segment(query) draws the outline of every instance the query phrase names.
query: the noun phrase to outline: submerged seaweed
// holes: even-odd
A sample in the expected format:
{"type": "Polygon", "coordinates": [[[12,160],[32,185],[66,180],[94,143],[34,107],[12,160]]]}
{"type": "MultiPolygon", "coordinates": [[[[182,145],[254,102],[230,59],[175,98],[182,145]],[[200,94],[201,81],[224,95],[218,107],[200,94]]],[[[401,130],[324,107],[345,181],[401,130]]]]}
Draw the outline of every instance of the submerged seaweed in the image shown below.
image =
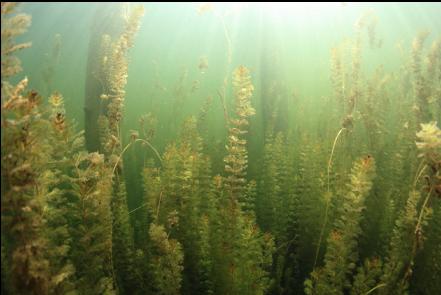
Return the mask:
{"type": "MultiPolygon", "coordinates": [[[[352,37],[331,49],[330,87],[328,97],[316,99],[325,109],[324,114],[314,108],[314,118],[307,118],[304,101],[284,90],[283,82],[256,84],[259,71],[241,64],[231,71],[234,53],[227,23],[229,14],[222,14],[211,4],[201,4],[196,12],[202,17],[211,12],[220,20],[226,43],[227,73],[220,75],[221,85],[205,96],[199,94],[208,84],[205,79],[217,66],[203,54],[199,59],[194,80],[191,71],[185,69],[169,92],[156,71],[152,95],[173,95],[166,117],[154,107],[139,119],[139,130],[123,126],[130,53],[144,16],[143,6],[115,8],[118,19],[113,29],[94,30],[100,38],[91,41],[86,91],[86,134],[74,123],[62,93],[58,92],[55,78],[61,57],[61,35],[56,35],[45,65],[40,71],[47,97],[29,89],[30,81],[22,71],[18,52],[32,44],[16,42],[30,25],[30,16],[17,12],[17,3],[2,3],[1,130],[2,294],[349,294],[435,294],[441,290],[441,132],[437,119],[440,113],[441,41],[436,38],[429,49],[424,47],[430,33],[423,31],[415,37],[398,72],[387,72],[382,64],[369,73],[366,55],[383,47],[378,29],[379,19],[373,10],[363,14],[355,24],[352,37]],[[186,117],[184,110],[193,96],[204,101],[186,117]],[[257,102],[260,93],[275,95],[273,103],[257,102]],[[222,129],[222,140],[217,139],[214,129],[222,129]],[[213,97],[216,93],[221,98],[216,103],[213,97]],[[172,122],[169,129],[162,122],[172,122]]],[[[273,67],[270,58],[263,60],[268,71],[273,67]]]]}

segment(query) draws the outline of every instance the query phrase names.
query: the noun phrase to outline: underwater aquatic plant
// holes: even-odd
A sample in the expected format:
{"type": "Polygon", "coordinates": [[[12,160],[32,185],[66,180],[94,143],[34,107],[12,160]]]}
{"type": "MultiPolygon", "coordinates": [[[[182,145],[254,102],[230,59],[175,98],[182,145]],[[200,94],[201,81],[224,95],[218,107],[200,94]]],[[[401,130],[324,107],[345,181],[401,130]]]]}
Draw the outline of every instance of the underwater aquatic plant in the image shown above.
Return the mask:
{"type": "Polygon", "coordinates": [[[354,278],[350,294],[355,295],[365,294],[369,294],[376,290],[385,286],[385,284],[378,284],[380,278],[382,274],[382,267],[383,265],[381,259],[377,257],[373,257],[375,258],[365,260],[364,264],[357,268],[357,272],[354,278]]]}
{"type": "MultiPolygon", "coordinates": [[[[376,16],[369,12],[357,23],[353,38],[331,50],[331,80],[335,101],[327,99],[333,95],[320,87],[325,97],[310,104],[299,95],[288,105],[288,91],[284,91],[282,75],[275,75],[264,66],[256,73],[261,105],[253,106],[250,101],[255,94],[249,70],[242,66],[235,70],[232,77],[234,105],[227,113],[229,76],[219,91],[226,124],[226,150],[222,141],[213,142],[216,127],[206,123],[216,123],[222,109],[211,108],[211,96],[185,121],[175,141],[166,143],[170,135],[158,122],[155,111],[141,118],[139,131],[122,125],[129,55],[142,13],[125,14],[124,27],[113,17],[118,33],[109,32],[89,44],[92,48],[101,46],[99,56],[89,55],[89,64],[94,57],[99,67],[93,68],[94,79],[86,88],[95,82],[100,117],[85,124],[99,129],[100,147],[84,153],[82,132],[77,133],[65,110],[63,94],[53,91],[45,107],[36,91],[27,91],[28,79],[18,80],[17,85],[5,80],[17,73],[19,66],[14,54],[28,45],[16,45],[13,39],[23,28],[15,28],[10,36],[6,25],[26,26],[28,17],[20,17],[10,22],[4,16],[18,16],[13,10],[15,4],[2,4],[2,284],[2,293],[23,294],[285,294],[302,293],[303,280],[307,294],[436,294],[440,288],[441,259],[440,206],[440,129],[433,120],[439,114],[440,42],[437,38],[427,52],[423,46],[424,36],[417,37],[413,48],[412,68],[403,63],[398,72],[386,73],[387,67],[362,66],[361,56],[367,46],[380,47],[376,16]],[[428,120],[408,116],[415,99],[414,111],[420,111],[419,94],[427,102],[428,120]],[[140,195],[141,181],[130,163],[123,163],[129,156],[140,168],[143,164],[144,196],[140,195]],[[155,153],[127,153],[137,142],[155,153]],[[373,182],[374,164],[371,156],[353,162],[352,157],[370,152],[374,155],[377,176],[373,182]],[[164,152],[151,144],[153,138],[165,146],[164,152]],[[220,171],[222,175],[212,176],[211,163],[220,171]],[[263,113],[251,121],[257,110],[263,113]],[[324,110],[317,113],[317,105],[324,110]]],[[[155,101],[165,101],[174,94],[175,112],[166,115],[179,125],[184,111],[179,107],[203,91],[198,80],[189,79],[191,72],[184,69],[176,84],[167,90],[156,80],[162,92],[153,90],[155,101]]],[[[220,18],[227,42],[227,69],[231,63],[232,46],[225,17],[215,11],[215,16],[220,18]]],[[[199,71],[207,71],[208,63],[203,57],[199,64],[199,71]]],[[[60,44],[55,44],[54,57],[58,58],[60,44]]],[[[203,14],[211,8],[206,6],[199,11],[203,14]]],[[[283,69],[273,64],[274,72],[283,69]]]]}
{"type": "Polygon", "coordinates": [[[387,286],[379,292],[382,294],[401,294],[408,291],[411,278],[413,273],[415,256],[422,249],[425,238],[423,228],[429,224],[429,220],[433,212],[429,206],[429,201],[435,194],[439,195],[440,180],[441,154],[440,150],[441,144],[441,132],[434,121],[427,124],[421,124],[422,130],[416,134],[419,141],[415,143],[421,152],[420,156],[424,157],[426,164],[429,168],[429,172],[426,176],[427,182],[427,187],[426,192],[422,193],[416,189],[418,178],[425,169],[425,165],[421,170],[416,178],[405,207],[402,211],[397,220],[391,241],[388,257],[381,280],[387,286]],[[421,205],[422,196],[425,196],[421,205]]]}
{"type": "Polygon", "coordinates": [[[423,122],[428,121],[432,118],[429,111],[429,107],[427,99],[428,95],[427,90],[427,82],[422,72],[422,64],[421,57],[423,49],[424,44],[426,40],[429,35],[429,31],[422,31],[414,38],[412,45],[411,55],[412,61],[411,66],[413,77],[413,86],[415,101],[415,109],[417,117],[420,123],[423,122]]]}
{"type": "Polygon", "coordinates": [[[152,243],[152,251],[150,264],[153,274],[153,289],[156,294],[180,294],[181,283],[182,281],[181,273],[183,269],[183,255],[181,246],[179,242],[173,239],[170,239],[163,226],[152,223],[149,230],[150,239],[152,243]]]}
{"type": "Polygon", "coordinates": [[[357,242],[357,238],[361,233],[360,222],[362,218],[362,212],[365,206],[364,202],[372,186],[372,180],[375,174],[375,161],[369,154],[355,163],[351,171],[350,183],[348,186],[348,191],[343,197],[343,201],[342,208],[339,209],[339,216],[334,224],[333,229],[328,237],[324,265],[322,268],[314,269],[311,275],[311,279],[305,280],[305,294],[345,294],[352,284],[352,279],[351,275],[356,266],[358,258],[357,242]]]}
{"type": "Polygon", "coordinates": [[[31,22],[31,16],[27,14],[21,14],[23,13],[16,14],[16,10],[18,3],[10,2],[1,2],[1,54],[2,58],[1,65],[1,77],[2,81],[13,76],[21,71],[21,67],[20,60],[14,55],[19,51],[23,49],[31,47],[31,42],[16,44],[14,39],[18,36],[26,32],[31,22]]]}
{"type": "Polygon", "coordinates": [[[241,137],[247,133],[248,118],[256,113],[254,109],[251,105],[250,100],[255,87],[251,84],[251,80],[248,69],[244,66],[240,66],[233,72],[233,84],[235,87],[236,118],[230,119],[230,124],[233,126],[229,128],[228,144],[227,147],[228,155],[224,158],[225,166],[225,170],[228,174],[225,180],[225,186],[232,201],[237,201],[243,189],[245,182],[244,178],[246,174],[247,162],[246,140],[241,137]]]}
{"type": "Polygon", "coordinates": [[[104,93],[109,96],[110,101],[107,107],[107,111],[105,115],[109,122],[109,128],[110,134],[120,139],[119,127],[122,117],[122,109],[125,96],[125,92],[124,88],[127,82],[128,62],[127,52],[133,45],[133,40],[135,35],[139,28],[141,19],[144,14],[143,6],[138,6],[131,11],[131,13],[120,36],[110,45],[111,50],[106,63],[108,67],[105,74],[107,87],[103,87],[109,91],[109,93],[104,93]]]}
{"type": "Polygon", "coordinates": [[[333,47],[331,50],[331,79],[332,85],[334,89],[334,94],[342,110],[343,110],[345,98],[345,86],[346,80],[345,82],[344,66],[342,62],[341,51],[342,51],[340,47],[333,47]]]}
{"type": "Polygon", "coordinates": [[[383,132],[387,132],[386,125],[387,116],[390,111],[390,106],[387,98],[389,94],[387,90],[391,80],[391,76],[385,73],[383,65],[379,65],[373,74],[372,78],[368,79],[365,84],[365,94],[364,99],[359,103],[360,114],[365,127],[365,129],[368,135],[370,150],[375,151],[380,150],[384,147],[385,142],[381,135],[383,132]]]}
{"type": "Polygon", "coordinates": [[[197,119],[198,130],[200,134],[207,132],[207,125],[206,123],[207,115],[210,110],[212,106],[213,101],[213,97],[212,96],[208,96],[206,99],[199,112],[197,119]]]}
{"type": "Polygon", "coordinates": [[[282,132],[278,132],[275,137],[269,136],[265,147],[264,162],[265,160],[263,180],[260,185],[264,189],[260,192],[259,201],[261,203],[256,211],[259,212],[258,218],[263,229],[268,230],[275,235],[276,241],[281,242],[286,242],[289,240],[284,236],[287,234],[286,230],[289,220],[288,216],[294,208],[291,207],[294,196],[292,186],[292,176],[294,172],[292,153],[289,148],[288,141],[282,132]]]}
{"type": "Polygon", "coordinates": [[[402,212],[397,220],[391,241],[387,259],[384,264],[383,274],[380,281],[386,286],[378,291],[382,294],[402,294],[408,291],[410,277],[412,273],[411,267],[413,263],[412,246],[415,234],[415,228],[417,221],[417,206],[418,202],[421,197],[420,193],[416,191],[411,191],[405,208],[402,212]]]}
{"type": "Polygon", "coordinates": [[[45,176],[44,172],[48,154],[41,152],[50,149],[48,141],[41,136],[48,124],[46,120],[42,119],[39,110],[40,96],[35,92],[25,93],[28,79],[24,78],[17,86],[6,85],[7,82],[2,80],[2,140],[1,144],[2,158],[1,164],[2,176],[2,236],[9,239],[5,246],[7,254],[8,270],[14,292],[25,294],[47,294],[49,286],[49,264],[46,256],[47,242],[43,233],[44,227],[43,210],[46,202],[44,194],[46,190],[45,176]]]}
{"type": "Polygon", "coordinates": [[[112,225],[111,198],[112,185],[110,172],[104,161],[104,155],[96,153],[90,153],[80,152],[73,157],[74,162],[73,165],[72,175],[68,177],[71,188],[69,192],[70,214],[70,221],[72,224],[70,230],[73,240],[71,243],[71,255],[77,272],[75,272],[77,289],[83,292],[109,293],[111,294],[115,292],[116,279],[113,268],[112,238],[113,234],[112,225]],[[90,264],[83,264],[87,260],[90,264]],[[89,266],[94,264],[94,268],[89,266]]]}
{"type": "MultiPolygon", "coordinates": [[[[210,192],[208,191],[210,184],[209,177],[210,173],[209,160],[202,153],[202,141],[197,132],[197,123],[195,117],[191,117],[185,121],[177,144],[172,144],[167,147],[164,155],[161,169],[151,168],[146,168],[144,172],[145,182],[145,201],[148,205],[149,210],[148,219],[159,225],[164,225],[170,236],[176,239],[182,246],[184,257],[183,263],[186,270],[182,275],[182,292],[199,292],[203,294],[212,292],[211,273],[210,263],[206,263],[210,260],[209,235],[210,226],[207,219],[211,217],[210,192]],[[180,222],[169,223],[171,214],[180,222]],[[206,234],[200,235],[200,231],[206,234]]],[[[146,252],[152,251],[148,246],[146,252]]]]}
{"type": "MultiPolygon", "coordinates": [[[[78,154],[84,147],[83,132],[76,133],[74,124],[65,118],[65,109],[62,95],[56,92],[49,97],[50,114],[49,119],[52,127],[47,135],[51,146],[55,148],[50,149],[50,158],[45,172],[48,190],[46,194],[47,205],[44,216],[46,223],[45,234],[48,240],[48,246],[51,250],[48,254],[48,258],[50,262],[51,280],[51,293],[56,294],[63,294],[67,292],[72,291],[79,287],[75,276],[77,267],[80,275],[82,270],[82,265],[75,265],[72,253],[78,244],[74,243],[74,228],[70,222],[75,218],[75,210],[79,204],[73,200],[78,187],[72,184],[74,178],[73,171],[78,171],[78,167],[75,167],[75,160],[78,154]]],[[[100,216],[105,224],[105,219],[100,214],[100,216]]],[[[92,161],[98,166],[97,160],[92,161]]]]}
{"type": "Polygon", "coordinates": [[[415,261],[414,267],[412,271],[412,279],[410,283],[410,294],[412,294],[420,292],[426,294],[436,294],[441,288],[441,263],[440,265],[441,257],[441,202],[437,201],[433,201],[431,205],[432,212],[427,224],[423,224],[424,242],[424,247],[418,251],[415,261]]]}
{"type": "Polygon", "coordinates": [[[228,155],[224,158],[226,177],[218,178],[220,191],[216,210],[213,214],[213,257],[215,294],[263,294],[269,286],[268,269],[272,261],[272,254],[274,250],[274,242],[271,235],[261,233],[255,222],[255,214],[250,208],[250,200],[254,191],[253,184],[246,181],[247,157],[246,141],[242,136],[247,132],[248,118],[256,113],[251,104],[250,99],[254,89],[251,80],[248,69],[241,65],[233,72],[233,81],[235,96],[235,118],[231,118],[228,139],[227,149],[228,155]]]}
{"type": "MultiPolygon", "coordinates": [[[[427,165],[429,169],[429,171],[426,175],[426,179],[429,190],[433,191],[436,195],[441,196],[441,130],[437,126],[437,122],[431,122],[427,124],[421,124],[421,131],[417,132],[416,137],[417,135],[418,140],[416,143],[418,150],[421,151],[420,157],[424,157],[425,165],[420,172],[419,177],[424,170],[427,165]]],[[[418,179],[414,180],[417,181],[418,179]]]]}
{"type": "Polygon", "coordinates": [[[140,117],[139,121],[140,129],[144,139],[148,140],[149,141],[153,139],[155,135],[158,122],[158,120],[156,116],[151,113],[147,113],[147,114],[140,117]]]}
{"type": "Polygon", "coordinates": [[[108,35],[104,37],[102,43],[103,51],[109,54],[103,56],[102,65],[103,89],[108,93],[104,93],[106,100],[106,109],[98,118],[98,122],[101,145],[100,151],[105,155],[105,163],[111,168],[112,182],[112,198],[111,202],[112,216],[112,257],[113,267],[116,274],[115,282],[119,290],[126,292],[134,292],[141,289],[143,283],[135,264],[135,252],[133,237],[133,230],[130,223],[123,172],[123,166],[120,160],[122,153],[120,126],[123,114],[123,105],[125,97],[125,86],[127,82],[128,60],[128,51],[133,45],[135,35],[139,28],[141,19],[144,13],[143,6],[136,6],[130,13],[125,21],[121,34],[113,42],[108,35]]]}
{"type": "MultiPolygon", "coordinates": [[[[437,126],[437,122],[432,122],[425,124],[421,124],[421,129],[416,135],[418,139],[416,143],[418,149],[422,152],[421,156],[425,155],[430,161],[433,155],[439,152],[439,148],[441,148],[441,130],[437,126]]],[[[437,159],[432,159],[435,160],[437,159]]]]}
{"type": "Polygon", "coordinates": [[[326,226],[328,222],[329,209],[331,204],[331,200],[332,194],[330,190],[330,175],[332,164],[333,156],[336,145],[338,139],[342,133],[342,132],[346,130],[346,127],[342,127],[337,134],[334,140],[333,146],[332,147],[330,156],[328,161],[327,170],[327,190],[325,194],[326,205],[325,208],[324,219],[321,227],[319,239],[317,245],[317,247],[314,261],[314,265],[313,267],[315,268],[319,254],[323,237],[326,226]]]}
{"type": "Polygon", "coordinates": [[[1,70],[1,85],[2,109],[1,124],[2,131],[1,144],[1,173],[2,185],[1,192],[2,254],[6,254],[5,264],[11,292],[23,294],[48,294],[50,285],[49,264],[47,256],[47,240],[44,234],[44,221],[43,214],[46,203],[45,195],[47,188],[44,171],[48,156],[42,151],[51,150],[48,141],[42,135],[49,122],[40,116],[41,99],[36,91],[27,91],[28,78],[21,79],[16,85],[11,85],[7,79],[21,71],[20,60],[13,55],[19,50],[30,46],[30,43],[14,44],[14,38],[25,32],[30,22],[30,17],[23,14],[14,15],[17,3],[5,3],[1,2],[1,57],[2,61],[1,70]],[[3,238],[8,239],[3,244],[3,238]]]}
{"type": "Polygon", "coordinates": [[[264,168],[261,183],[259,183],[260,189],[256,201],[256,214],[259,225],[265,232],[271,232],[274,236],[276,250],[274,254],[273,263],[273,271],[272,276],[275,277],[269,292],[289,293],[295,290],[298,278],[298,274],[299,218],[299,197],[294,191],[293,181],[295,172],[293,156],[294,153],[290,150],[290,145],[283,132],[279,132],[274,136],[268,135],[264,150],[264,168]]]}

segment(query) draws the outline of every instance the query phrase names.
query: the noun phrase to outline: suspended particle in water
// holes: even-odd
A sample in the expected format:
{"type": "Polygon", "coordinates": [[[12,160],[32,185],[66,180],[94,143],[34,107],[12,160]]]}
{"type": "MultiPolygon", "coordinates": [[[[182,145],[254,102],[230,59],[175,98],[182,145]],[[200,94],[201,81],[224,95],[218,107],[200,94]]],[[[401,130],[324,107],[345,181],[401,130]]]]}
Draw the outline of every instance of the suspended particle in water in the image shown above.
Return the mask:
{"type": "Polygon", "coordinates": [[[206,56],[201,56],[199,60],[198,69],[200,70],[201,74],[204,74],[205,72],[208,68],[208,60],[206,56]]]}
{"type": "Polygon", "coordinates": [[[100,99],[104,100],[108,100],[109,99],[109,95],[105,94],[101,94],[100,97],[100,99]]]}

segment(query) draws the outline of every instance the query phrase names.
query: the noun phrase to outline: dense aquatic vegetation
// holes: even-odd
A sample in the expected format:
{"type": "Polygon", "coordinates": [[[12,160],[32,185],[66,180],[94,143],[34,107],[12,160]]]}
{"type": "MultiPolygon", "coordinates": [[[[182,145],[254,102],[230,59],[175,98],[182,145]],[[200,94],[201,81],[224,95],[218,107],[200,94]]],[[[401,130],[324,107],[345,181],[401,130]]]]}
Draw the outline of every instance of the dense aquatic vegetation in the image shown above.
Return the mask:
{"type": "MultiPolygon", "coordinates": [[[[251,118],[257,113],[251,99],[255,92],[251,70],[240,65],[226,78],[218,95],[222,104],[226,136],[225,150],[221,154],[208,142],[206,116],[214,101],[212,96],[181,124],[178,136],[161,151],[152,144],[159,118],[151,113],[140,118],[140,128],[124,135],[121,128],[128,71],[128,58],[144,13],[142,6],[130,9],[117,31],[102,32],[92,60],[100,95],[92,96],[96,88],[89,85],[95,113],[86,119],[86,137],[65,111],[63,94],[57,92],[51,78],[59,56],[60,41],[57,37],[43,73],[49,97],[28,88],[28,80],[22,72],[17,52],[30,47],[32,43],[15,43],[30,25],[30,16],[16,12],[17,3],[1,3],[1,10],[1,105],[1,158],[2,294],[437,294],[441,289],[441,135],[438,121],[441,115],[441,40],[438,36],[431,45],[427,44],[428,31],[416,36],[398,73],[389,74],[381,65],[370,75],[364,73],[363,52],[383,46],[376,33],[377,18],[372,11],[362,15],[354,28],[354,37],[333,48],[330,55],[332,92],[323,103],[328,112],[320,118],[324,123],[317,137],[299,128],[290,128],[283,109],[289,103],[276,85],[265,93],[274,94],[274,102],[264,106],[264,137],[259,174],[248,174],[251,118]],[[140,206],[129,209],[127,198],[130,174],[123,165],[125,152],[139,146],[150,155],[143,163],[138,180],[140,206]]],[[[198,85],[185,90],[183,85],[177,85],[175,112],[198,85]]],[[[203,56],[198,67],[204,71],[209,65],[203,56]]],[[[197,13],[205,13],[209,6],[201,6],[197,13]]],[[[229,32],[225,26],[225,40],[230,44],[229,32]]],[[[231,64],[231,48],[229,44],[228,59],[231,64]]]]}

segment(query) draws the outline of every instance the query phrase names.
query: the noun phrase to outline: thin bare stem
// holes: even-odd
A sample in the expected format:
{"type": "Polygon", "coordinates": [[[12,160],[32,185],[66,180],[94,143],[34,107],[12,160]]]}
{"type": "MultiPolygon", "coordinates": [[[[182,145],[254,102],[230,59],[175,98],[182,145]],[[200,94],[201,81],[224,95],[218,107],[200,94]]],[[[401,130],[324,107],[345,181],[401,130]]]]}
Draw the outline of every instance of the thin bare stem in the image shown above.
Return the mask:
{"type": "Polygon", "coordinates": [[[419,165],[417,169],[417,173],[415,178],[414,180],[413,187],[415,188],[417,183],[418,183],[419,178],[420,178],[424,171],[427,167],[427,164],[424,165],[421,169],[420,171],[420,167],[424,164],[425,160],[423,159],[419,165]]]}
{"type": "Polygon", "coordinates": [[[411,257],[410,261],[407,266],[405,273],[405,275],[402,280],[404,282],[408,280],[412,274],[412,266],[414,265],[414,261],[418,247],[419,236],[421,233],[421,225],[423,217],[424,212],[430,198],[433,191],[433,187],[431,187],[428,193],[420,210],[419,217],[414,231],[415,237],[413,243],[411,257]]]}
{"type": "Polygon", "coordinates": [[[228,29],[225,22],[224,17],[222,14],[218,13],[214,14],[217,16],[220,21],[222,25],[223,30],[227,45],[227,61],[226,72],[223,83],[221,92],[218,89],[218,94],[220,98],[223,107],[225,120],[226,120],[226,126],[228,129],[229,123],[229,119],[228,112],[226,104],[226,94],[228,83],[228,78],[229,74],[228,71],[230,67],[232,60],[232,44],[228,29]]]}
{"type": "Polygon", "coordinates": [[[137,139],[126,145],[126,146],[120,154],[114,166],[112,171],[112,175],[114,174],[117,166],[123,155],[128,148],[133,144],[137,142],[142,142],[148,145],[155,153],[158,159],[159,159],[162,165],[162,158],[161,158],[159,153],[147,140],[143,139],[137,139]]]}
{"type": "Polygon", "coordinates": [[[364,295],[367,295],[371,293],[377,289],[380,288],[384,287],[388,284],[383,283],[381,284],[380,284],[369,290],[368,292],[364,293],[364,295]]]}
{"type": "Polygon", "coordinates": [[[162,197],[163,193],[161,190],[158,202],[158,204],[156,212],[156,219],[157,221],[159,217],[159,213],[162,197]]]}
{"type": "Polygon", "coordinates": [[[218,89],[218,94],[222,104],[223,108],[224,116],[226,123],[227,129],[229,125],[229,117],[227,107],[225,102],[225,98],[223,93],[221,93],[218,89]]]}
{"type": "Polygon", "coordinates": [[[145,203],[140,206],[134,209],[127,213],[130,214],[146,206],[148,203],[145,203]]]}
{"type": "Polygon", "coordinates": [[[423,214],[429,200],[431,196],[432,190],[433,192],[433,187],[431,187],[420,210],[420,212],[418,220],[416,225],[415,232],[416,233],[420,230],[423,214]]]}
{"type": "Polygon", "coordinates": [[[327,189],[326,204],[324,220],[321,229],[318,243],[315,255],[314,264],[313,268],[315,268],[320,250],[321,245],[324,233],[328,218],[330,203],[331,199],[330,194],[330,172],[332,161],[333,156],[337,141],[341,134],[346,128],[342,127],[339,131],[336,136],[334,140],[333,145],[328,163],[327,170],[327,189]]]}
{"type": "Polygon", "coordinates": [[[223,15],[218,13],[217,16],[220,20],[224,31],[224,35],[227,42],[227,51],[228,55],[227,56],[228,65],[230,65],[232,60],[232,43],[229,34],[223,15]]]}
{"type": "Polygon", "coordinates": [[[330,156],[328,163],[327,170],[327,192],[329,192],[330,188],[330,172],[332,161],[333,155],[336,145],[338,139],[341,134],[346,128],[345,129],[344,127],[340,129],[335,138],[334,141],[330,156]]]}
{"type": "Polygon", "coordinates": [[[330,201],[331,198],[328,195],[325,211],[325,215],[324,220],[322,225],[318,243],[315,255],[314,263],[313,268],[314,269],[316,265],[318,258],[323,237],[325,228],[327,223],[329,209],[330,201]]]}

